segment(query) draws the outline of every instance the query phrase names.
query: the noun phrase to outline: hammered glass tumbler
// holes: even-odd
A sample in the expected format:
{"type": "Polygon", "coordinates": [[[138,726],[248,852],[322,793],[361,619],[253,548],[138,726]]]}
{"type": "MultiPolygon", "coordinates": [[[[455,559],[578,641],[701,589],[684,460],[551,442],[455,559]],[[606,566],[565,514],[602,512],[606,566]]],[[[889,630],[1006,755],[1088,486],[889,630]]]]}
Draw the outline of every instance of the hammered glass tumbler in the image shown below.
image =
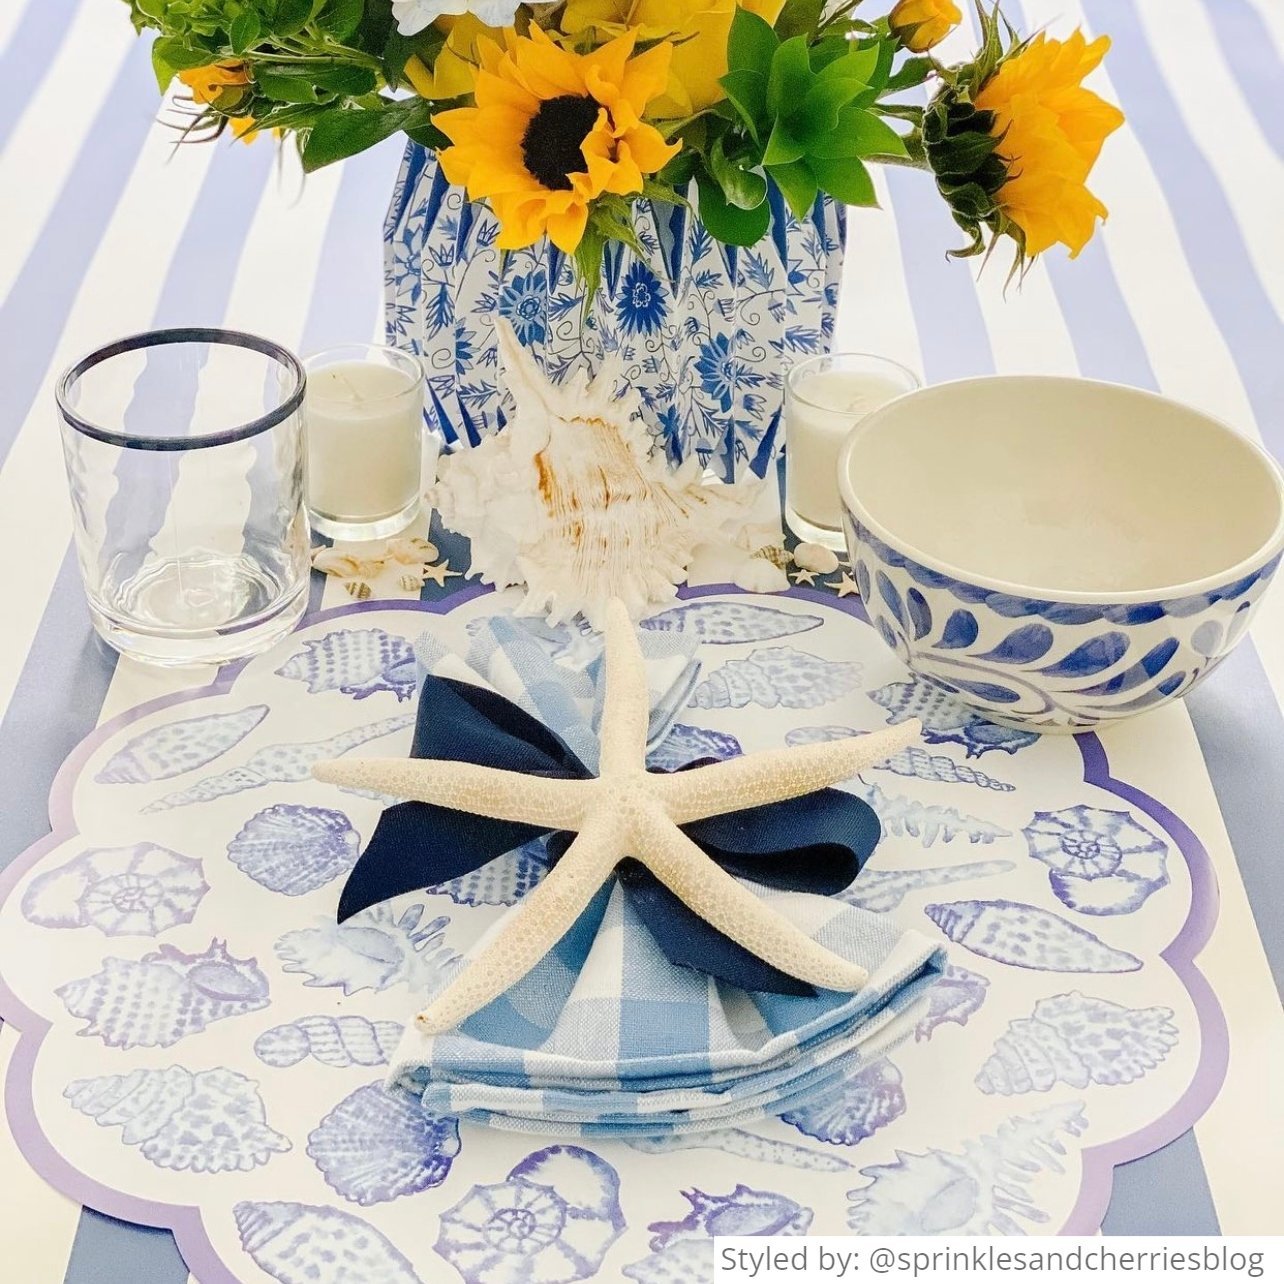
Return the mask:
{"type": "Polygon", "coordinates": [[[126,656],[161,665],[229,662],[262,651],[293,628],[307,604],[310,536],[303,500],[303,408],[305,376],[298,358],[272,341],[228,329],[185,328],[150,332],[123,339],[83,357],[61,377],[56,393],[72,501],[75,542],[94,628],[107,643],[126,656]]]}

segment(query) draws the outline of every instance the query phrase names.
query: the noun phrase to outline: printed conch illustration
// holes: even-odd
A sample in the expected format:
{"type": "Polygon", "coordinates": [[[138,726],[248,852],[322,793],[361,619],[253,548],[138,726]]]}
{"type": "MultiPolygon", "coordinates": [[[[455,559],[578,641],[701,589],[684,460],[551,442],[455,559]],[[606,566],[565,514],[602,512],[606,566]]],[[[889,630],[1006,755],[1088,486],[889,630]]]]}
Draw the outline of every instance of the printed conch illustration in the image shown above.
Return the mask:
{"type": "Polygon", "coordinates": [[[344,814],[333,809],[292,804],[274,804],[251,817],[228,845],[228,856],[232,863],[266,889],[295,897],[315,890],[350,870],[359,855],[360,837],[344,814]]]}
{"type": "Polygon", "coordinates": [[[969,1019],[984,1004],[990,983],[986,977],[949,962],[928,992],[928,1007],[915,1028],[915,1041],[929,1040],[938,1027],[947,1024],[966,1025],[969,1019]]]}
{"type": "Polygon", "coordinates": [[[693,694],[692,706],[703,709],[740,708],[752,704],[765,708],[814,708],[848,694],[859,687],[862,669],[860,662],[831,660],[789,647],[758,648],[746,658],[729,660],[702,681],[693,694]]]}
{"type": "Polygon", "coordinates": [[[906,795],[887,795],[877,784],[867,784],[862,781],[857,790],[876,812],[885,830],[897,836],[907,835],[918,839],[923,847],[929,847],[940,841],[948,843],[964,835],[971,844],[989,844],[1000,838],[1008,837],[1011,831],[995,823],[937,804],[927,804],[906,795]]]}
{"type": "Polygon", "coordinates": [[[1013,1020],[997,1041],[992,1054],[976,1076],[976,1086],[986,1094],[1012,1095],[1034,1091],[1046,1092],[1060,1082],[1081,1090],[1090,1084],[1115,1085],[1133,1083],[1161,1063],[1179,1039],[1172,1009],[1160,1006],[1135,1009],[1076,991],[1040,999],[1031,1016],[1013,1020]]]}
{"type": "Polygon", "coordinates": [[[198,1173],[248,1172],[291,1148],[289,1139],[267,1126],[263,1104],[254,1082],[227,1067],[195,1072],[177,1065],[162,1069],[136,1069],[126,1073],[73,1081],[63,1093],[73,1108],[105,1127],[120,1127],[122,1142],[140,1147],[143,1156],[161,1168],[198,1173]]]}
{"type": "Polygon", "coordinates": [[[137,960],[107,957],[98,973],[66,983],[56,990],[70,1014],[87,1022],[81,1033],[100,1037],[108,1046],[126,1049],[138,1047],[167,1047],[217,1021],[236,1017],[268,1005],[268,981],[253,959],[238,959],[231,956],[223,942],[213,941],[204,954],[188,955],[167,944],[137,960]]]}
{"type": "Polygon", "coordinates": [[[784,1122],[791,1124],[805,1134],[825,1142],[853,1146],[903,1114],[907,1108],[901,1075],[896,1066],[885,1058],[880,1058],[844,1080],[839,1088],[783,1115],[784,1122]]]}
{"type": "MultiPolygon", "coordinates": [[[[966,764],[958,764],[946,755],[932,753],[918,745],[911,745],[885,760],[877,769],[908,777],[943,783],[965,783],[1000,792],[1012,792],[1015,787],[966,764]]],[[[848,737],[859,733],[854,728],[836,725],[795,728],[786,734],[786,743],[791,745],[820,742],[848,737]]]]}
{"type": "Polygon", "coordinates": [[[1009,872],[1017,867],[1011,861],[993,860],[917,869],[863,869],[855,882],[839,894],[840,898],[858,907],[877,912],[889,912],[899,907],[907,893],[958,882],[968,882],[1009,872]]]}
{"type": "Polygon", "coordinates": [[[476,1186],[441,1217],[436,1252],[456,1269],[467,1284],[490,1284],[494,1281],[535,1282],[552,1281],[568,1284],[595,1276],[607,1254],[626,1226],[619,1198],[620,1182],[614,1167],[594,1153],[574,1145],[555,1145],[531,1154],[513,1168],[504,1182],[476,1186]]]}
{"type": "Polygon", "coordinates": [[[261,1061],[272,1067],[285,1068],[296,1065],[309,1057],[321,1064],[337,1068],[353,1066],[377,1066],[387,1064],[403,1033],[403,1025],[394,1021],[369,1019],[356,1013],[339,1016],[323,1015],[305,1016],[264,1031],[254,1042],[254,1052],[261,1061]]]}
{"type": "Polygon", "coordinates": [[[201,862],[145,841],[128,847],[90,849],[33,879],[22,898],[22,912],[29,921],[45,927],[68,928],[91,926],[108,936],[153,936],[191,921],[209,887],[203,879],[201,862]]]}
{"type": "Polygon", "coordinates": [[[283,1284],[424,1284],[409,1260],[378,1229],[356,1215],[337,1208],[284,1201],[260,1202],[243,1201],[234,1206],[234,1218],[243,1248],[261,1269],[283,1284]]]}
{"type": "Polygon", "coordinates": [[[749,602],[720,600],[688,602],[643,619],[639,626],[647,631],[691,633],[707,644],[723,645],[774,640],[806,632],[821,626],[824,618],[749,602]]]}
{"type": "Polygon", "coordinates": [[[1142,961],[1130,953],[1110,947],[1092,933],[1048,911],[1030,905],[1003,900],[986,901],[970,900],[927,906],[924,912],[950,939],[981,956],[1019,967],[1049,971],[1117,973],[1141,969],[1142,961]]]}
{"type": "Polygon", "coordinates": [[[702,483],[702,466],[693,458],[676,470],[653,447],[635,391],[616,398],[617,371],[608,367],[590,384],[581,375],[561,387],[549,383],[504,320],[496,326],[506,381],[517,405],[505,429],[472,449],[445,456],[432,497],[445,526],[471,540],[473,573],[497,587],[526,585],[521,614],[544,615],[557,624],[581,614],[599,627],[608,600],[621,598],[635,620],[651,606],[672,600],[698,545],[719,539],[724,526],[740,515],[744,500],[735,488],[702,483]]]}
{"type": "Polygon", "coordinates": [[[167,779],[208,764],[243,740],[268,714],[268,705],[256,704],[235,712],[208,714],[167,723],[149,729],[131,739],[105,763],[95,777],[99,784],[142,783],[167,779]]]}
{"type": "Polygon", "coordinates": [[[694,1133],[629,1136],[624,1139],[630,1147],[644,1153],[659,1154],[688,1149],[714,1149],[755,1162],[762,1162],[814,1172],[833,1173],[851,1169],[851,1162],[838,1155],[824,1152],[819,1149],[777,1139],[749,1129],[729,1127],[694,1133]]]}
{"type": "Polygon", "coordinates": [[[1026,730],[1002,727],[983,718],[960,703],[951,695],[923,679],[913,678],[905,681],[896,682],[870,692],[869,697],[888,712],[890,723],[919,717],[923,725],[923,736],[928,744],[955,743],[962,745],[968,757],[979,757],[987,752],[995,750],[1013,754],[1038,742],[1038,735],[1026,730]]]}
{"type": "Polygon", "coordinates": [[[1035,1202],[1029,1188],[1039,1172],[1061,1172],[1066,1149],[1059,1135],[1081,1136],[1087,1126],[1080,1101],[1051,1106],[1031,1116],[1008,1119],[994,1133],[964,1142],[959,1152],[932,1148],[923,1153],[896,1151],[896,1161],[860,1170],[870,1183],[849,1192],[848,1227],[857,1234],[874,1236],[1017,1235],[1026,1233],[1021,1222],[1043,1224],[1050,1218],[1035,1202]]]}
{"type": "Polygon", "coordinates": [[[302,649],[275,671],[278,675],[305,683],[309,692],[315,694],[333,690],[360,700],[382,691],[392,692],[399,701],[410,699],[417,687],[417,674],[413,646],[403,638],[394,636],[379,628],[338,630],[305,642],[302,649]]]}

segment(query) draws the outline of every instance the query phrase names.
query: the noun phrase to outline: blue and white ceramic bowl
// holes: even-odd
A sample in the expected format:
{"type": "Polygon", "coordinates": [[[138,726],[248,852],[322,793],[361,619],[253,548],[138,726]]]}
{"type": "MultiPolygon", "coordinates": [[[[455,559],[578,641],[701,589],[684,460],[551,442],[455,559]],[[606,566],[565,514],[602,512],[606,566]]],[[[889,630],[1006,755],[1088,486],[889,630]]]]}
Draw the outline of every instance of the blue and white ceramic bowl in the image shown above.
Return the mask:
{"type": "Polygon", "coordinates": [[[1253,443],[1208,415],[1149,393],[1116,385],[1056,377],[995,377],[936,385],[901,397],[868,416],[847,440],[839,460],[839,484],[854,575],[871,619],[883,639],[911,668],[998,724],[1044,732],[1074,732],[1131,716],[1183,695],[1214,668],[1240,639],[1279,565],[1284,542],[1284,479],[1277,464],[1253,443]]]}

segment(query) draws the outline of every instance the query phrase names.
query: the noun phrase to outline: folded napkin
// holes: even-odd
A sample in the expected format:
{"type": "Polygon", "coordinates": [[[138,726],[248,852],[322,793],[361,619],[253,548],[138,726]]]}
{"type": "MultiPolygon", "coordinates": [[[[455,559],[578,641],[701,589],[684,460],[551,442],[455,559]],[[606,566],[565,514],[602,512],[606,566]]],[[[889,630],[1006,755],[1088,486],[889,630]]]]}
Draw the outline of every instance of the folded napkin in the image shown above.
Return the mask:
{"type": "MultiPolygon", "coordinates": [[[[746,884],[824,946],[867,969],[870,981],[856,994],[822,991],[802,995],[749,991],[669,960],[618,880],[606,885],[562,941],[521,982],[452,1032],[429,1037],[411,1023],[393,1059],[390,1082],[419,1096],[427,1109],[507,1129],[568,1135],[652,1135],[722,1128],[791,1109],[836,1091],[856,1069],[884,1053],[913,1030],[944,960],[939,946],[887,918],[824,896],[746,884]]],[[[600,639],[501,616],[475,621],[462,658],[427,634],[415,650],[424,674],[487,686],[537,718],[592,770],[597,767],[601,664],[600,639]]],[[[693,639],[679,634],[641,633],[652,701],[651,760],[682,766],[671,728],[698,678],[693,639]]]]}

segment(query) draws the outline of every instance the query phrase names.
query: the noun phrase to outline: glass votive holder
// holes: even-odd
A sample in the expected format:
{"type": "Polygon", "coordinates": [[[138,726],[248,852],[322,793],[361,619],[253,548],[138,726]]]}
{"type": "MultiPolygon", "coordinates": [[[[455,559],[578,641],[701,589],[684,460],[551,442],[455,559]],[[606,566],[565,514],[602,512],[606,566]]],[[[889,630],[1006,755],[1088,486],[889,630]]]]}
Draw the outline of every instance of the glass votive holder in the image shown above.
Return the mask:
{"type": "Polygon", "coordinates": [[[261,652],[294,627],[307,603],[310,537],[303,502],[302,407],[306,377],[296,356],[273,342],[244,333],[213,328],[183,328],[144,333],[117,341],[86,356],[64,373],[56,388],[77,552],[94,628],[109,645],[127,656],[161,665],[223,663],[261,652]]]}
{"type": "Polygon", "coordinates": [[[322,534],[344,541],[374,540],[394,535],[409,525],[419,513],[422,489],[424,370],[417,357],[393,348],[366,344],[349,344],[326,350],[307,359],[307,501],[313,527],[322,534]]]}
{"type": "Polygon", "coordinates": [[[866,415],[895,398],[919,387],[921,382],[911,370],[891,360],[871,354],[842,352],[806,359],[788,371],[785,394],[785,520],[798,539],[817,543],[841,552],[845,549],[837,475],[839,451],[845,439],[866,415]]]}

